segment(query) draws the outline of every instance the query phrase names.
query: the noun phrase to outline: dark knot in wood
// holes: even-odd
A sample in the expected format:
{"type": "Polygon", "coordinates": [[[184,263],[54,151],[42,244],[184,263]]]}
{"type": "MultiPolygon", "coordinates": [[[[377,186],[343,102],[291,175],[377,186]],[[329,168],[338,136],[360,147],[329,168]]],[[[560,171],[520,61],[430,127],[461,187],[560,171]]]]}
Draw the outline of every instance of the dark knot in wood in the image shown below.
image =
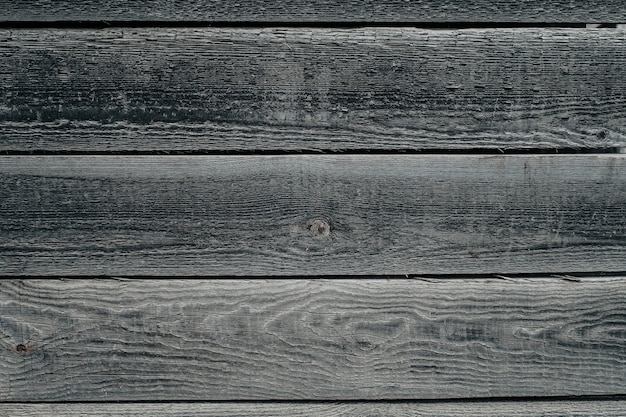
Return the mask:
{"type": "Polygon", "coordinates": [[[23,344],[19,344],[15,346],[15,351],[20,354],[26,354],[29,350],[27,346],[23,344]]]}
{"type": "Polygon", "coordinates": [[[327,237],[330,233],[330,227],[329,223],[325,220],[321,219],[314,219],[310,224],[309,229],[313,236],[318,237],[327,237]]]}

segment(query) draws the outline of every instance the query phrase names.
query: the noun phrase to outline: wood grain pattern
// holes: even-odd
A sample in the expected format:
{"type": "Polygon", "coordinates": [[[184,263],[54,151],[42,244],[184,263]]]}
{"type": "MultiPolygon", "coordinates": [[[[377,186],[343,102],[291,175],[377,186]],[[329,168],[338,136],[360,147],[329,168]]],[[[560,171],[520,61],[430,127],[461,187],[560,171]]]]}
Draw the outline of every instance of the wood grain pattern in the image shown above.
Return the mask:
{"type": "Polygon", "coordinates": [[[289,0],[277,2],[262,2],[257,0],[221,1],[188,0],[177,2],[162,0],[137,0],[130,2],[122,0],[109,0],[102,2],[91,0],[59,0],[52,2],[43,2],[32,0],[3,1],[0,17],[1,21],[59,21],[75,20],[86,21],[132,21],[136,20],[167,21],[286,22],[302,21],[308,22],[535,22],[622,23],[626,21],[626,9],[623,2],[616,0],[605,0],[597,2],[578,0],[526,0],[522,2],[511,0],[413,0],[409,2],[400,0],[353,0],[349,1],[331,0],[289,0]]]}
{"type": "Polygon", "coordinates": [[[75,417],[151,417],[155,416],[164,417],[309,417],[313,416],[324,417],[463,417],[471,416],[492,417],[589,417],[623,417],[626,406],[626,401],[566,401],[536,402],[515,401],[511,402],[461,403],[427,404],[411,403],[354,403],[322,404],[282,403],[278,404],[256,403],[226,403],[119,404],[0,404],[0,413],[25,417],[46,417],[50,416],[75,417]]]}
{"type": "Polygon", "coordinates": [[[321,399],[326,400],[468,398],[479,397],[620,394],[626,393],[626,280],[619,278],[578,281],[552,278],[528,280],[387,280],[383,279],[309,280],[116,280],[80,279],[0,280],[0,399],[5,401],[168,400],[321,399]]]}
{"type": "Polygon", "coordinates": [[[283,156],[20,156],[0,157],[0,273],[7,275],[266,275],[478,273],[621,271],[626,270],[626,155],[546,156],[406,155],[283,156]]]}
{"type": "Polygon", "coordinates": [[[303,150],[533,148],[538,149],[624,147],[626,140],[625,31],[612,29],[577,30],[563,29],[431,30],[408,28],[364,28],[347,30],[298,28],[233,29],[229,28],[120,28],[105,30],[0,30],[0,151],[54,151],[97,152],[142,151],[303,150]]]}

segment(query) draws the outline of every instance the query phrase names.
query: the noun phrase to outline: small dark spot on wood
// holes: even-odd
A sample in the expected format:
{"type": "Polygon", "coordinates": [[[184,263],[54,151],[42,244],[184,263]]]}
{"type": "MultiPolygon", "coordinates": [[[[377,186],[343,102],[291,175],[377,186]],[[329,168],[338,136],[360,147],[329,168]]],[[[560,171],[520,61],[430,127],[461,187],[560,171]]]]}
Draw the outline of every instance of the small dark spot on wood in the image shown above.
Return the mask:
{"type": "Polygon", "coordinates": [[[377,346],[371,342],[366,340],[356,340],[356,346],[358,350],[363,351],[371,351],[377,348],[377,346]]]}
{"type": "Polygon", "coordinates": [[[330,227],[329,223],[325,220],[321,219],[314,219],[310,224],[309,229],[312,235],[316,237],[327,237],[330,233],[330,227]]]}
{"type": "Polygon", "coordinates": [[[15,346],[15,351],[20,354],[26,354],[30,350],[26,345],[22,344],[19,344],[15,346]]]}
{"type": "Polygon", "coordinates": [[[598,139],[602,140],[606,138],[606,132],[602,131],[601,131],[596,134],[596,135],[598,139]]]}

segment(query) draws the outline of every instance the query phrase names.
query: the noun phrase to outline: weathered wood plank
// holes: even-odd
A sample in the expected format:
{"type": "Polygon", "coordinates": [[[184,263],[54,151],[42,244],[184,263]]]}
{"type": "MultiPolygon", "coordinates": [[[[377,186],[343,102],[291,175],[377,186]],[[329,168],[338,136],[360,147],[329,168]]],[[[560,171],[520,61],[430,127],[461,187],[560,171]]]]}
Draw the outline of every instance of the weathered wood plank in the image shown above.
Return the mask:
{"type": "Polygon", "coordinates": [[[563,272],[624,271],[626,262],[626,155],[599,155],[529,156],[425,155],[143,156],[0,156],[0,273],[6,275],[247,275],[279,275],[563,272]]]}
{"type": "Polygon", "coordinates": [[[368,0],[348,1],[332,0],[322,1],[292,0],[276,2],[262,2],[257,0],[227,1],[213,1],[191,0],[176,2],[161,0],[144,0],[128,2],[123,0],[110,0],[103,2],[92,0],[62,0],[51,2],[43,2],[32,0],[3,1],[0,21],[65,21],[69,20],[92,21],[131,21],[135,20],[166,21],[285,22],[445,22],[542,22],[555,23],[571,22],[582,23],[622,23],[626,21],[626,9],[623,2],[616,0],[604,0],[596,3],[580,0],[526,0],[522,2],[513,0],[438,0],[413,0],[409,2],[401,0],[368,0]]]}
{"type": "Polygon", "coordinates": [[[289,403],[188,403],[96,404],[83,403],[73,404],[0,404],[0,412],[8,416],[37,417],[51,416],[64,417],[110,417],[114,416],[135,417],[306,417],[314,416],[323,417],[464,417],[471,416],[494,417],[589,417],[623,417],[626,406],[626,401],[549,401],[536,402],[526,401],[471,403],[454,402],[446,403],[384,403],[380,404],[368,402],[360,403],[317,404],[289,403]]]}
{"type": "Polygon", "coordinates": [[[113,151],[293,150],[539,148],[613,147],[626,145],[626,87],[624,71],[626,67],[625,30],[519,29],[439,31],[408,28],[317,29],[147,28],[126,28],[105,30],[0,30],[0,151],[113,151]]]}
{"type": "Polygon", "coordinates": [[[626,280],[621,278],[589,279],[581,282],[552,278],[528,280],[387,280],[383,279],[195,280],[0,280],[0,400],[22,401],[139,400],[348,399],[411,399],[610,394],[626,393],[626,280]]]}

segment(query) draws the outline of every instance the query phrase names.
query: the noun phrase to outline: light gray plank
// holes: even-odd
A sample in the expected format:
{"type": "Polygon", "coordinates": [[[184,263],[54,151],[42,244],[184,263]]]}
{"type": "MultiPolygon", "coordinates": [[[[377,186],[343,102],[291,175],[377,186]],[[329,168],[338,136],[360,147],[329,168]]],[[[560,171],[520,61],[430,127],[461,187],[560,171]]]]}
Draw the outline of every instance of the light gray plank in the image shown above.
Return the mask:
{"type": "Polygon", "coordinates": [[[610,394],[626,394],[626,281],[623,277],[576,282],[566,279],[418,280],[353,279],[325,280],[111,280],[0,280],[0,400],[20,401],[143,400],[271,400],[312,399],[325,400],[428,399],[610,394]]]}
{"type": "Polygon", "coordinates": [[[400,403],[356,403],[316,404],[288,403],[284,404],[260,403],[215,403],[131,404],[91,404],[87,403],[71,404],[0,404],[0,413],[25,417],[113,417],[154,417],[308,417],[312,416],[327,417],[464,417],[472,416],[493,417],[589,417],[623,417],[626,406],[626,401],[569,401],[533,402],[527,401],[472,403],[453,402],[440,404],[400,403]]]}
{"type": "Polygon", "coordinates": [[[110,0],[103,2],[92,0],[60,0],[52,2],[44,2],[32,0],[3,0],[0,15],[0,20],[11,21],[51,21],[62,20],[99,21],[103,20],[111,22],[140,20],[161,21],[285,22],[290,23],[295,21],[314,22],[483,22],[491,24],[495,22],[537,22],[620,23],[626,21],[626,10],[623,2],[616,0],[605,0],[598,2],[578,0],[526,0],[522,2],[513,0],[438,0],[415,0],[411,1],[395,0],[353,0],[349,1],[331,0],[289,0],[277,2],[263,2],[258,0],[226,1],[212,1],[190,0],[174,2],[163,0],[143,0],[128,2],[121,0],[110,0]]]}
{"type": "Polygon", "coordinates": [[[626,155],[503,156],[451,155],[294,155],[286,156],[0,156],[0,273],[6,275],[259,275],[516,273],[626,271],[626,155]]]}
{"type": "Polygon", "coordinates": [[[347,30],[299,28],[234,29],[228,28],[120,28],[107,30],[0,30],[0,151],[73,151],[77,152],[246,150],[251,151],[297,150],[530,148],[537,149],[623,147],[626,143],[625,31],[606,29],[588,30],[562,29],[428,30],[409,28],[363,28],[347,30]]]}

